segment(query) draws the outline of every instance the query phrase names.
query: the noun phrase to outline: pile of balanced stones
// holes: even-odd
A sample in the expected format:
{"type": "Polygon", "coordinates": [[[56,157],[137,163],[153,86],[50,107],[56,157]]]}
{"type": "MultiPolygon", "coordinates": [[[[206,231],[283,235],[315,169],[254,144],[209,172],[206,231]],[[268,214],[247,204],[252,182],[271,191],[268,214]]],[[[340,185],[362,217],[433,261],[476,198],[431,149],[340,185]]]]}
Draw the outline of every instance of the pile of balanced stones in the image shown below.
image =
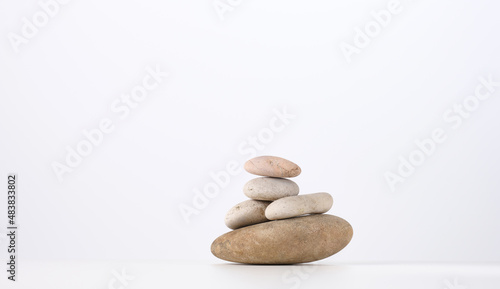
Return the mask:
{"type": "Polygon", "coordinates": [[[340,217],[324,214],[333,206],[333,199],[329,193],[318,193],[299,195],[299,187],[295,182],[289,179],[298,176],[301,172],[300,167],[294,163],[282,158],[271,156],[260,156],[247,161],[244,166],[245,170],[252,174],[262,176],[251,180],[244,185],[243,192],[249,199],[238,204],[229,210],[225,218],[226,225],[233,230],[217,238],[211,245],[211,251],[216,257],[228,261],[250,264],[292,264],[316,261],[330,256],[342,250],[351,240],[354,231],[349,223],[340,217]]]}

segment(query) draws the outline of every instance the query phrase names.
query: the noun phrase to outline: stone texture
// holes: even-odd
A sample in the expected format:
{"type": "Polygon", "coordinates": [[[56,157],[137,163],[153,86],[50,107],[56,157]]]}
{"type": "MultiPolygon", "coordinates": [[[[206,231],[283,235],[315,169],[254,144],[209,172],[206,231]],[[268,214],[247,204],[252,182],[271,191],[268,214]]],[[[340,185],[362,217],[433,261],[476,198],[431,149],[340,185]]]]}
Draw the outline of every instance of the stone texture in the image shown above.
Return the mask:
{"type": "Polygon", "coordinates": [[[331,195],[327,193],[316,193],[312,194],[309,194],[282,198],[273,202],[266,208],[265,215],[269,220],[275,220],[289,218],[307,214],[324,213],[331,209],[333,203],[333,199],[331,195]]]}
{"type": "Polygon", "coordinates": [[[254,200],[247,200],[240,203],[231,208],[227,213],[225,217],[225,225],[231,229],[235,229],[246,226],[260,223],[264,222],[269,221],[265,216],[265,211],[266,207],[270,204],[270,202],[254,200]]]}
{"type": "Polygon", "coordinates": [[[249,173],[262,176],[275,177],[288,178],[297,176],[302,172],[299,166],[292,162],[282,158],[273,156],[261,156],[248,160],[244,165],[244,169],[249,173]]]}
{"type": "Polygon", "coordinates": [[[299,189],[298,185],[294,182],[290,180],[281,178],[265,177],[259,177],[261,178],[256,178],[249,181],[244,185],[243,190],[244,194],[251,199],[260,200],[273,201],[284,197],[291,196],[295,196],[299,194],[299,189]]]}
{"type": "Polygon", "coordinates": [[[251,264],[291,264],[317,261],[328,257],[342,250],[351,240],[353,233],[351,225],[341,217],[323,214],[268,222],[246,227],[229,232],[217,238],[211,245],[211,251],[216,257],[228,261],[251,264]]]}

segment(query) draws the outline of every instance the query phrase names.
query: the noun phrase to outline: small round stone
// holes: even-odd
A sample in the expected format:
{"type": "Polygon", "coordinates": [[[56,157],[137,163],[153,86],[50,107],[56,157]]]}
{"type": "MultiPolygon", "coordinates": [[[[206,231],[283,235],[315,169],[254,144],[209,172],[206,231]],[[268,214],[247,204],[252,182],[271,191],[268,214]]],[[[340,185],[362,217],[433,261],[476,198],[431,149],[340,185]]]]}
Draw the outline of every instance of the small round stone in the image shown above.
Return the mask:
{"type": "Polygon", "coordinates": [[[248,197],[252,199],[258,200],[273,201],[285,197],[291,196],[295,196],[299,194],[299,186],[294,182],[290,180],[281,178],[267,177],[259,177],[261,178],[256,178],[249,181],[244,185],[243,190],[244,194],[248,197]]]}
{"type": "Polygon", "coordinates": [[[265,209],[271,202],[262,201],[254,200],[246,200],[236,205],[230,209],[227,213],[225,217],[225,225],[231,229],[236,229],[242,227],[260,223],[269,221],[265,216],[265,209]]]}
{"type": "Polygon", "coordinates": [[[273,202],[266,208],[265,215],[268,220],[276,220],[294,217],[306,214],[319,214],[324,213],[330,210],[333,204],[333,199],[331,195],[327,193],[315,193],[313,194],[301,195],[282,198],[273,202]]]}
{"type": "Polygon", "coordinates": [[[273,177],[288,178],[297,176],[302,172],[299,166],[292,162],[282,158],[273,156],[261,156],[248,160],[244,165],[244,169],[248,172],[252,174],[263,176],[273,177]]]}

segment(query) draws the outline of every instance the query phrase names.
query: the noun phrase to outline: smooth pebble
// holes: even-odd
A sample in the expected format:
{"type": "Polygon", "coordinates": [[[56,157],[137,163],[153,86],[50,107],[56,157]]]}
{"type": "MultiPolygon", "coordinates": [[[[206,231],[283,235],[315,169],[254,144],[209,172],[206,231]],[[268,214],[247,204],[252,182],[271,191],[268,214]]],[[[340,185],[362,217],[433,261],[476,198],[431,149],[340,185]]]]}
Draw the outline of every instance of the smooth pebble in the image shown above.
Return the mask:
{"type": "Polygon", "coordinates": [[[262,176],[275,177],[287,178],[294,177],[298,176],[301,172],[300,167],[296,164],[292,162],[282,158],[273,156],[260,156],[249,160],[244,164],[244,169],[249,173],[262,176]]]}
{"type": "Polygon", "coordinates": [[[236,205],[230,209],[227,213],[225,217],[225,225],[231,229],[235,229],[246,226],[260,223],[264,222],[269,221],[265,216],[265,211],[266,207],[270,204],[270,202],[254,200],[246,200],[236,205]]]}
{"type": "Polygon", "coordinates": [[[307,214],[324,213],[331,209],[333,203],[333,199],[331,195],[327,193],[313,193],[315,194],[310,194],[287,197],[281,198],[271,203],[265,210],[265,216],[270,220],[275,220],[289,218],[307,214]]]}
{"type": "Polygon", "coordinates": [[[261,178],[256,178],[249,181],[244,185],[243,190],[244,194],[251,199],[260,200],[273,201],[285,197],[291,196],[295,196],[299,194],[299,186],[294,182],[290,180],[281,178],[265,177],[259,177],[261,178]]]}

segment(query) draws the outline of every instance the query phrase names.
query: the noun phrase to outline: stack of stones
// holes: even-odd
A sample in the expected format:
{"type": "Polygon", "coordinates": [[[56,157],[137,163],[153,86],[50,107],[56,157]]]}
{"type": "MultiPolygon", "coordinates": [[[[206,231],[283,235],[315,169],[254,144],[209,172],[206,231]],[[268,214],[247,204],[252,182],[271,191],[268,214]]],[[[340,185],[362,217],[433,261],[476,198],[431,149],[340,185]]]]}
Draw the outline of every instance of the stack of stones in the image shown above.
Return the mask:
{"type": "Polygon", "coordinates": [[[229,210],[225,218],[225,223],[229,228],[234,230],[219,237],[212,243],[211,250],[216,257],[229,261],[250,264],[292,264],[316,261],[330,256],[340,251],[350,242],[353,232],[351,225],[343,219],[332,215],[324,214],[333,206],[333,199],[329,193],[319,193],[299,195],[299,187],[295,182],[289,179],[298,176],[301,172],[300,167],[294,163],[282,158],[271,156],[261,156],[247,161],[244,166],[245,170],[252,174],[262,176],[251,180],[244,185],[243,192],[249,199],[238,204],[229,210]]]}

